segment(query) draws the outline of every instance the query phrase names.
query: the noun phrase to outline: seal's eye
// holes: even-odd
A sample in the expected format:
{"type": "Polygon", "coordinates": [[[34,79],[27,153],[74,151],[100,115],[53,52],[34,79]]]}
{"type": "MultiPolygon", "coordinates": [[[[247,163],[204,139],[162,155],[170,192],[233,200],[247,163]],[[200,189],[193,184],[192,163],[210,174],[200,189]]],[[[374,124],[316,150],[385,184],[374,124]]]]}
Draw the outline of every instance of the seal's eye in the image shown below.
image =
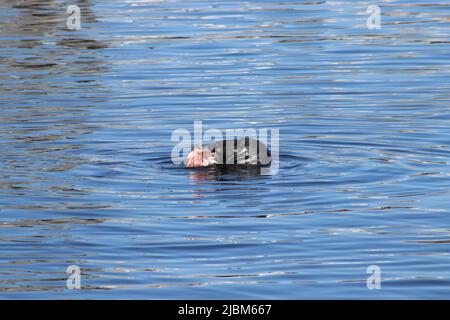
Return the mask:
{"type": "Polygon", "coordinates": [[[215,153],[215,149],[214,147],[211,151],[211,153],[215,153]]]}

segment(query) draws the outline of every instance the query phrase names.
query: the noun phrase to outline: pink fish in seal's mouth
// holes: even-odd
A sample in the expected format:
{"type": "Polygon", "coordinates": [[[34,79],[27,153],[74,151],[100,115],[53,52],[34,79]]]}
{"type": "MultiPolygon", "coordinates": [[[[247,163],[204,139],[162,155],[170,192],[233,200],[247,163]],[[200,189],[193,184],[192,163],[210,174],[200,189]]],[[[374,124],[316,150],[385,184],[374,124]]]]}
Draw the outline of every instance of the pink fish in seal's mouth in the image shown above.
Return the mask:
{"type": "Polygon", "coordinates": [[[201,146],[197,146],[189,153],[185,162],[185,166],[191,168],[202,167],[206,167],[217,163],[215,157],[215,155],[207,148],[205,148],[201,146]]]}

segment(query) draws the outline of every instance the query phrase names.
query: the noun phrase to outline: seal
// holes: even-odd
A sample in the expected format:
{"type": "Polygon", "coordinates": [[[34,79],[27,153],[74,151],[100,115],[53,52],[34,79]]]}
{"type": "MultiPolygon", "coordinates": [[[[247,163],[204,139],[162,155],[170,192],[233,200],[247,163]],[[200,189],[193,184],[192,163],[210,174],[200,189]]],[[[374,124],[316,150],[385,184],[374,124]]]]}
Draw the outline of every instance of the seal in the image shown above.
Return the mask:
{"type": "Polygon", "coordinates": [[[217,141],[206,146],[196,146],[188,155],[185,162],[185,166],[189,168],[193,168],[213,166],[228,166],[232,165],[249,166],[265,166],[271,164],[271,153],[264,143],[258,140],[247,137],[239,139],[217,141]]]}

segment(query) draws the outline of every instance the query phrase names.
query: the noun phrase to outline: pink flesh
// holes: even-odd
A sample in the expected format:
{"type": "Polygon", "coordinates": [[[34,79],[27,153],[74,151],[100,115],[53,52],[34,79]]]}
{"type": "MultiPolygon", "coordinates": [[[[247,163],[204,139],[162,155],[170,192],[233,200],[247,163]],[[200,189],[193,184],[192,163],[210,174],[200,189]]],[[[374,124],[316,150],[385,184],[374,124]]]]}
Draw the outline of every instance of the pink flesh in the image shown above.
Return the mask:
{"type": "Polygon", "coordinates": [[[187,157],[185,164],[186,167],[194,168],[197,167],[204,167],[214,163],[214,157],[209,150],[201,148],[196,148],[192,151],[191,151],[187,157]]]}

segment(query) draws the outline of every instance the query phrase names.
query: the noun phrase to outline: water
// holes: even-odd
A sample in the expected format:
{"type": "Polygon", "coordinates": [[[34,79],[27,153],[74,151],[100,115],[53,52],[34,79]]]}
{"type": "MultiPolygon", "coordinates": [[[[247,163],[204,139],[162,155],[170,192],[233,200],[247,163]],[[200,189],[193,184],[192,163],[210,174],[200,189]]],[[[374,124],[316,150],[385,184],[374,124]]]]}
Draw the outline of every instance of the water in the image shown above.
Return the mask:
{"type": "Polygon", "coordinates": [[[82,7],[82,30],[69,30],[66,26],[66,4],[62,1],[11,1],[0,2],[0,298],[46,299],[99,298],[180,299],[246,298],[257,299],[353,298],[374,299],[397,298],[450,298],[450,233],[449,174],[450,4],[445,1],[282,1],[69,1],[82,7]],[[280,130],[280,168],[276,175],[226,174],[186,169],[171,163],[172,131],[179,128],[192,130],[194,121],[202,121],[204,128],[276,128],[280,130]],[[382,7],[381,29],[368,30],[366,8],[375,3],[382,7]],[[66,289],[67,266],[80,266],[82,290],[66,289]],[[381,290],[369,290],[366,285],[369,265],[381,267],[381,290]]]}

